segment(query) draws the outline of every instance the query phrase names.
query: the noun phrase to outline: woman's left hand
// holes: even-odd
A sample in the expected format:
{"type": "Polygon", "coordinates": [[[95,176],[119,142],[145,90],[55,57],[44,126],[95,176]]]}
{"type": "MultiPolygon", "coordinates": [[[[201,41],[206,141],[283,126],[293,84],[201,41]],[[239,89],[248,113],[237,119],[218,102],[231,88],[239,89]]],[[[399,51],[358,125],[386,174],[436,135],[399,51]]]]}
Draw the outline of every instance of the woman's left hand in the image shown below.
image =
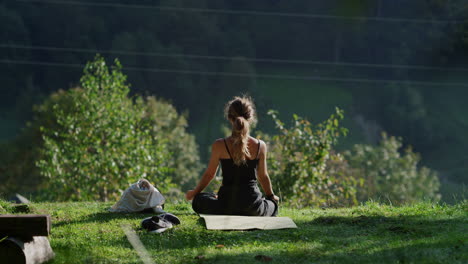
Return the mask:
{"type": "Polygon", "coordinates": [[[193,199],[197,193],[196,194],[195,190],[189,190],[188,192],[187,190],[185,197],[188,201],[193,200],[193,199]]]}

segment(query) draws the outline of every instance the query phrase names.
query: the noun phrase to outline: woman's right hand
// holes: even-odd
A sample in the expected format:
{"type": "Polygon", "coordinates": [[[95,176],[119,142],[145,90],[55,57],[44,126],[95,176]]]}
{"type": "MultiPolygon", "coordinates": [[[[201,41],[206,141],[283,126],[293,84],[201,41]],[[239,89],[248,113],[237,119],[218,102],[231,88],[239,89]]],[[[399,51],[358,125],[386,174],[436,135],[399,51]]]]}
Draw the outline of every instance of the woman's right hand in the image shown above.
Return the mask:
{"type": "Polygon", "coordinates": [[[196,192],[195,190],[189,190],[188,192],[187,190],[185,197],[188,201],[193,200],[193,199],[197,193],[196,192]]]}
{"type": "Polygon", "coordinates": [[[266,197],[267,199],[272,200],[273,200],[278,203],[279,201],[279,197],[275,195],[270,195],[266,197]]]}
{"type": "Polygon", "coordinates": [[[278,203],[279,201],[279,197],[275,195],[273,195],[272,199],[278,203]]]}

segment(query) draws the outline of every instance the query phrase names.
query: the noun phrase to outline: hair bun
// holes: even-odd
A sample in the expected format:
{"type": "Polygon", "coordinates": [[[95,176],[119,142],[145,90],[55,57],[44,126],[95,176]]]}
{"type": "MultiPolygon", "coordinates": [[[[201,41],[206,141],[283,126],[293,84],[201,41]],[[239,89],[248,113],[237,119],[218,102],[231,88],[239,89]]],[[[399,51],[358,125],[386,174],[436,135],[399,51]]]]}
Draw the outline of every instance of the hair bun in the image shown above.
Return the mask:
{"type": "Polygon", "coordinates": [[[246,121],[244,117],[243,116],[239,116],[235,118],[235,122],[234,120],[236,130],[243,130],[245,126],[245,121],[246,121]]]}

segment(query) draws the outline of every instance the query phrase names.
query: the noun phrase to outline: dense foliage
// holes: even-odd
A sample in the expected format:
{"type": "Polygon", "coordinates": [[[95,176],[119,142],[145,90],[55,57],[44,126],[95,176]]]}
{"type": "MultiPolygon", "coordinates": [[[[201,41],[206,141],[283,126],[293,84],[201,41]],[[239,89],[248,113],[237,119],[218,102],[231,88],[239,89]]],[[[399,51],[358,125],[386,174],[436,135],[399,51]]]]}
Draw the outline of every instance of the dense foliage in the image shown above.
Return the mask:
{"type": "Polygon", "coordinates": [[[145,99],[145,120],[151,124],[152,132],[155,136],[159,136],[165,139],[167,151],[170,156],[161,162],[169,169],[167,173],[172,182],[176,184],[177,189],[185,190],[195,185],[202,167],[200,161],[200,157],[194,135],[187,132],[187,122],[186,115],[179,115],[173,105],[161,99],[157,100],[154,96],[150,96],[145,99]]]}
{"type": "Polygon", "coordinates": [[[110,71],[102,57],[97,57],[95,61],[89,63],[81,80],[82,87],[54,93],[42,104],[35,107],[35,119],[24,132],[17,144],[11,146],[15,151],[1,168],[7,173],[0,175],[4,183],[0,188],[0,193],[9,194],[16,192],[34,193],[43,198],[64,200],[105,199],[120,196],[119,190],[125,189],[128,185],[143,177],[148,179],[164,192],[173,187],[181,188],[195,179],[200,169],[198,150],[193,136],[186,132],[187,121],[184,115],[179,115],[171,104],[153,97],[144,98],[137,96],[132,99],[128,96],[129,88],[118,60],[110,71]],[[33,164],[39,164],[39,171],[33,164]]]}
{"type": "MultiPolygon", "coordinates": [[[[22,135],[10,153],[4,153],[6,162],[1,164],[3,184],[0,189],[1,193],[11,193],[18,190],[39,193],[42,198],[65,200],[101,199],[116,198],[121,190],[141,177],[147,178],[154,183],[164,192],[175,186],[179,190],[194,184],[201,167],[194,137],[186,132],[187,121],[185,115],[179,115],[170,103],[151,97],[129,97],[129,87],[118,60],[110,71],[102,57],[97,56],[95,60],[87,64],[81,82],[82,87],[54,93],[42,104],[35,107],[35,118],[22,135]],[[39,165],[39,170],[31,164],[39,165]]],[[[291,126],[287,127],[279,118],[276,111],[269,111],[279,133],[272,136],[260,134],[269,144],[270,153],[268,157],[269,171],[276,190],[289,204],[299,207],[313,205],[335,206],[350,205],[370,199],[382,199],[395,203],[412,202],[424,199],[438,200],[439,179],[436,173],[425,167],[419,167],[420,157],[409,148],[401,155],[401,139],[384,135],[379,145],[357,145],[342,155],[332,149],[339,137],[347,134],[347,130],[339,125],[343,118],[343,110],[336,108],[335,113],[323,122],[314,126],[304,118],[294,115],[291,126]]]]}
{"type": "Polygon", "coordinates": [[[364,179],[364,183],[363,187],[358,189],[358,195],[361,200],[373,199],[396,204],[409,203],[426,199],[435,200],[439,200],[440,196],[438,192],[440,184],[438,176],[436,172],[419,164],[421,159],[419,155],[413,152],[411,148],[401,150],[403,144],[401,139],[383,134],[382,138],[379,144],[375,146],[373,145],[358,144],[350,151],[346,151],[345,156],[352,170],[348,173],[359,175],[364,179]]]}
{"type": "MultiPolygon", "coordinates": [[[[327,105],[326,114],[334,104],[346,109],[350,116],[363,116],[367,122],[393,135],[401,136],[419,152],[423,154],[427,162],[441,171],[442,178],[458,182],[466,182],[468,170],[464,157],[467,127],[466,116],[468,109],[463,100],[468,94],[467,89],[448,85],[448,83],[466,83],[466,71],[452,69],[466,67],[467,54],[468,9],[464,8],[465,0],[364,1],[352,0],[312,1],[295,0],[287,1],[145,1],[137,3],[121,0],[96,5],[84,1],[0,1],[0,21],[2,25],[0,49],[1,58],[0,139],[11,140],[32,114],[30,106],[58,89],[75,85],[81,74],[81,68],[76,66],[92,59],[97,49],[109,57],[118,56],[126,66],[133,93],[154,94],[171,100],[177,109],[190,111],[191,131],[195,133],[200,144],[206,146],[219,134],[218,125],[223,118],[213,110],[228,97],[249,90],[258,103],[261,114],[272,107],[284,113],[299,104],[297,99],[320,97],[330,87],[339,92],[315,105],[303,103],[303,112],[291,111],[310,118],[324,118],[316,113],[327,105]],[[285,88],[297,94],[301,85],[295,80],[287,79],[287,75],[341,80],[324,82],[308,81],[307,90],[293,98],[293,103],[282,108],[275,106],[285,98],[285,88]],[[380,80],[410,81],[403,88],[398,84],[385,85],[380,80]],[[280,95],[271,93],[273,82],[283,91],[280,95]],[[255,78],[253,74],[262,74],[273,78],[255,78]],[[342,80],[346,78],[372,81],[358,82],[342,80]],[[273,13],[269,15],[254,15],[256,11],[273,13]],[[286,63],[282,60],[292,61],[299,60],[307,63],[286,63]],[[404,65],[422,65],[426,67],[404,67],[404,65]],[[216,8],[235,12],[216,12],[216,8]],[[414,81],[429,83],[425,85],[410,83],[414,81]],[[198,8],[213,12],[198,12],[198,8]],[[349,105],[340,104],[349,99],[349,105]],[[358,17],[371,19],[352,19],[358,17]]],[[[13,144],[6,144],[9,153],[3,153],[0,162],[8,166],[15,159],[27,160],[29,154],[16,150],[17,141],[13,144]]],[[[203,147],[201,151],[204,159],[209,148],[203,147]]],[[[347,137],[355,143],[361,139],[347,137]]],[[[356,135],[362,131],[352,131],[356,135]]]]}
{"type": "Polygon", "coordinates": [[[388,137],[384,132],[378,145],[356,144],[351,150],[340,153],[333,149],[339,137],[347,134],[347,129],[341,127],[340,122],[343,118],[343,111],[337,108],[335,113],[322,123],[314,126],[308,121],[294,114],[292,124],[288,127],[279,119],[275,110],[270,113],[279,131],[277,135],[272,136],[261,134],[263,138],[269,142],[270,148],[268,159],[269,171],[275,189],[289,205],[298,207],[309,206],[349,206],[372,199],[397,204],[417,202],[429,199],[437,201],[440,199],[439,188],[440,184],[437,172],[420,165],[421,158],[408,147],[402,152],[402,140],[395,137],[388,137]]]}
{"type": "Polygon", "coordinates": [[[340,127],[339,123],[343,118],[343,111],[337,108],[336,113],[331,115],[329,119],[315,126],[308,121],[294,114],[292,124],[289,128],[278,118],[276,111],[270,111],[271,116],[275,122],[279,133],[266,139],[270,143],[268,159],[269,173],[272,179],[275,190],[278,190],[283,199],[296,206],[321,205],[351,204],[356,203],[355,192],[357,181],[350,177],[343,178],[328,174],[327,163],[332,157],[338,157],[331,153],[333,146],[341,135],[346,135],[347,129],[340,127]]]}
{"type": "Polygon", "coordinates": [[[162,161],[169,158],[164,140],[145,118],[145,108],[144,101],[139,97],[135,102],[128,97],[129,87],[126,81],[126,76],[121,73],[121,65],[117,60],[112,70],[108,69],[103,58],[97,57],[95,61],[88,64],[84,70],[84,75],[81,79],[82,89],[70,89],[66,95],[68,103],[64,105],[54,105],[53,111],[57,124],[55,128],[43,127],[44,145],[42,151],[42,158],[38,163],[42,175],[48,178],[48,188],[47,197],[66,200],[98,199],[102,200],[119,195],[118,190],[122,189],[141,178],[147,178],[162,187],[170,185],[170,180],[164,173],[169,169],[164,167],[162,161]]]}

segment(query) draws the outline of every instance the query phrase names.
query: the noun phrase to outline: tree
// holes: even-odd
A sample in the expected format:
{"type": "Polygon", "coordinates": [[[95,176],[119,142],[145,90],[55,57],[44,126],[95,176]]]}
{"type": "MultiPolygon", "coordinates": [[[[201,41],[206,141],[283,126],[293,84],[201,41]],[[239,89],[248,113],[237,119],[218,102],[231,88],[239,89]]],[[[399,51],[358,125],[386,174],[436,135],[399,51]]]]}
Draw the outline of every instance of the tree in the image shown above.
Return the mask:
{"type": "Polygon", "coordinates": [[[438,192],[440,184],[437,173],[429,168],[419,166],[420,156],[408,148],[403,153],[399,152],[403,144],[401,139],[383,134],[381,142],[377,146],[358,144],[350,151],[345,152],[345,156],[353,170],[364,178],[364,187],[358,191],[358,196],[360,200],[376,199],[377,200],[390,201],[391,203],[398,204],[417,201],[425,199],[430,199],[437,200],[441,198],[438,192]]]}
{"type": "Polygon", "coordinates": [[[126,82],[126,76],[122,74],[120,62],[116,60],[114,65],[110,71],[103,58],[98,55],[95,60],[87,64],[84,70],[84,75],[81,79],[81,88],[71,89],[65,94],[68,104],[64,105],[54,104],[53,112],[57,127],[42,127],[44,143],[42,150],[42,159],[37,163],[43,176],[48,177],[48,188],[47,197],[61,200],[106,199],[119,196],[118,191],[123,189],[140,178],[146,178],[154,183],[163,191],[168,189],[171,185],[171,181],[167,174],[168,168],[163,166],[163,161],[169,158],[166,141],[157,132],[157,128],[152,127],[153,123],[145,118],[146,113],[143,99],[139,98],[134,101],[128,97],[129,86],[126,82]]]}
{"type": "Polygon", "coordinates": [[[186,114],[179,115],[174,106],[163,100],[151,96],[146,98],[145,103],[145,117],[152,125],[154,136],[159,133],[167,142],[167,150],[171,157],[163,161],[164,167],[170,168],[168,175],[172,182],[176,184],[178,188],[185,190],[192,186],[196,185],[196,181],[202,168],[198,151],[198,145],[196,144],[194,135],[190,134],[186,131],[188,125],[187,121],[186,114]]]}

